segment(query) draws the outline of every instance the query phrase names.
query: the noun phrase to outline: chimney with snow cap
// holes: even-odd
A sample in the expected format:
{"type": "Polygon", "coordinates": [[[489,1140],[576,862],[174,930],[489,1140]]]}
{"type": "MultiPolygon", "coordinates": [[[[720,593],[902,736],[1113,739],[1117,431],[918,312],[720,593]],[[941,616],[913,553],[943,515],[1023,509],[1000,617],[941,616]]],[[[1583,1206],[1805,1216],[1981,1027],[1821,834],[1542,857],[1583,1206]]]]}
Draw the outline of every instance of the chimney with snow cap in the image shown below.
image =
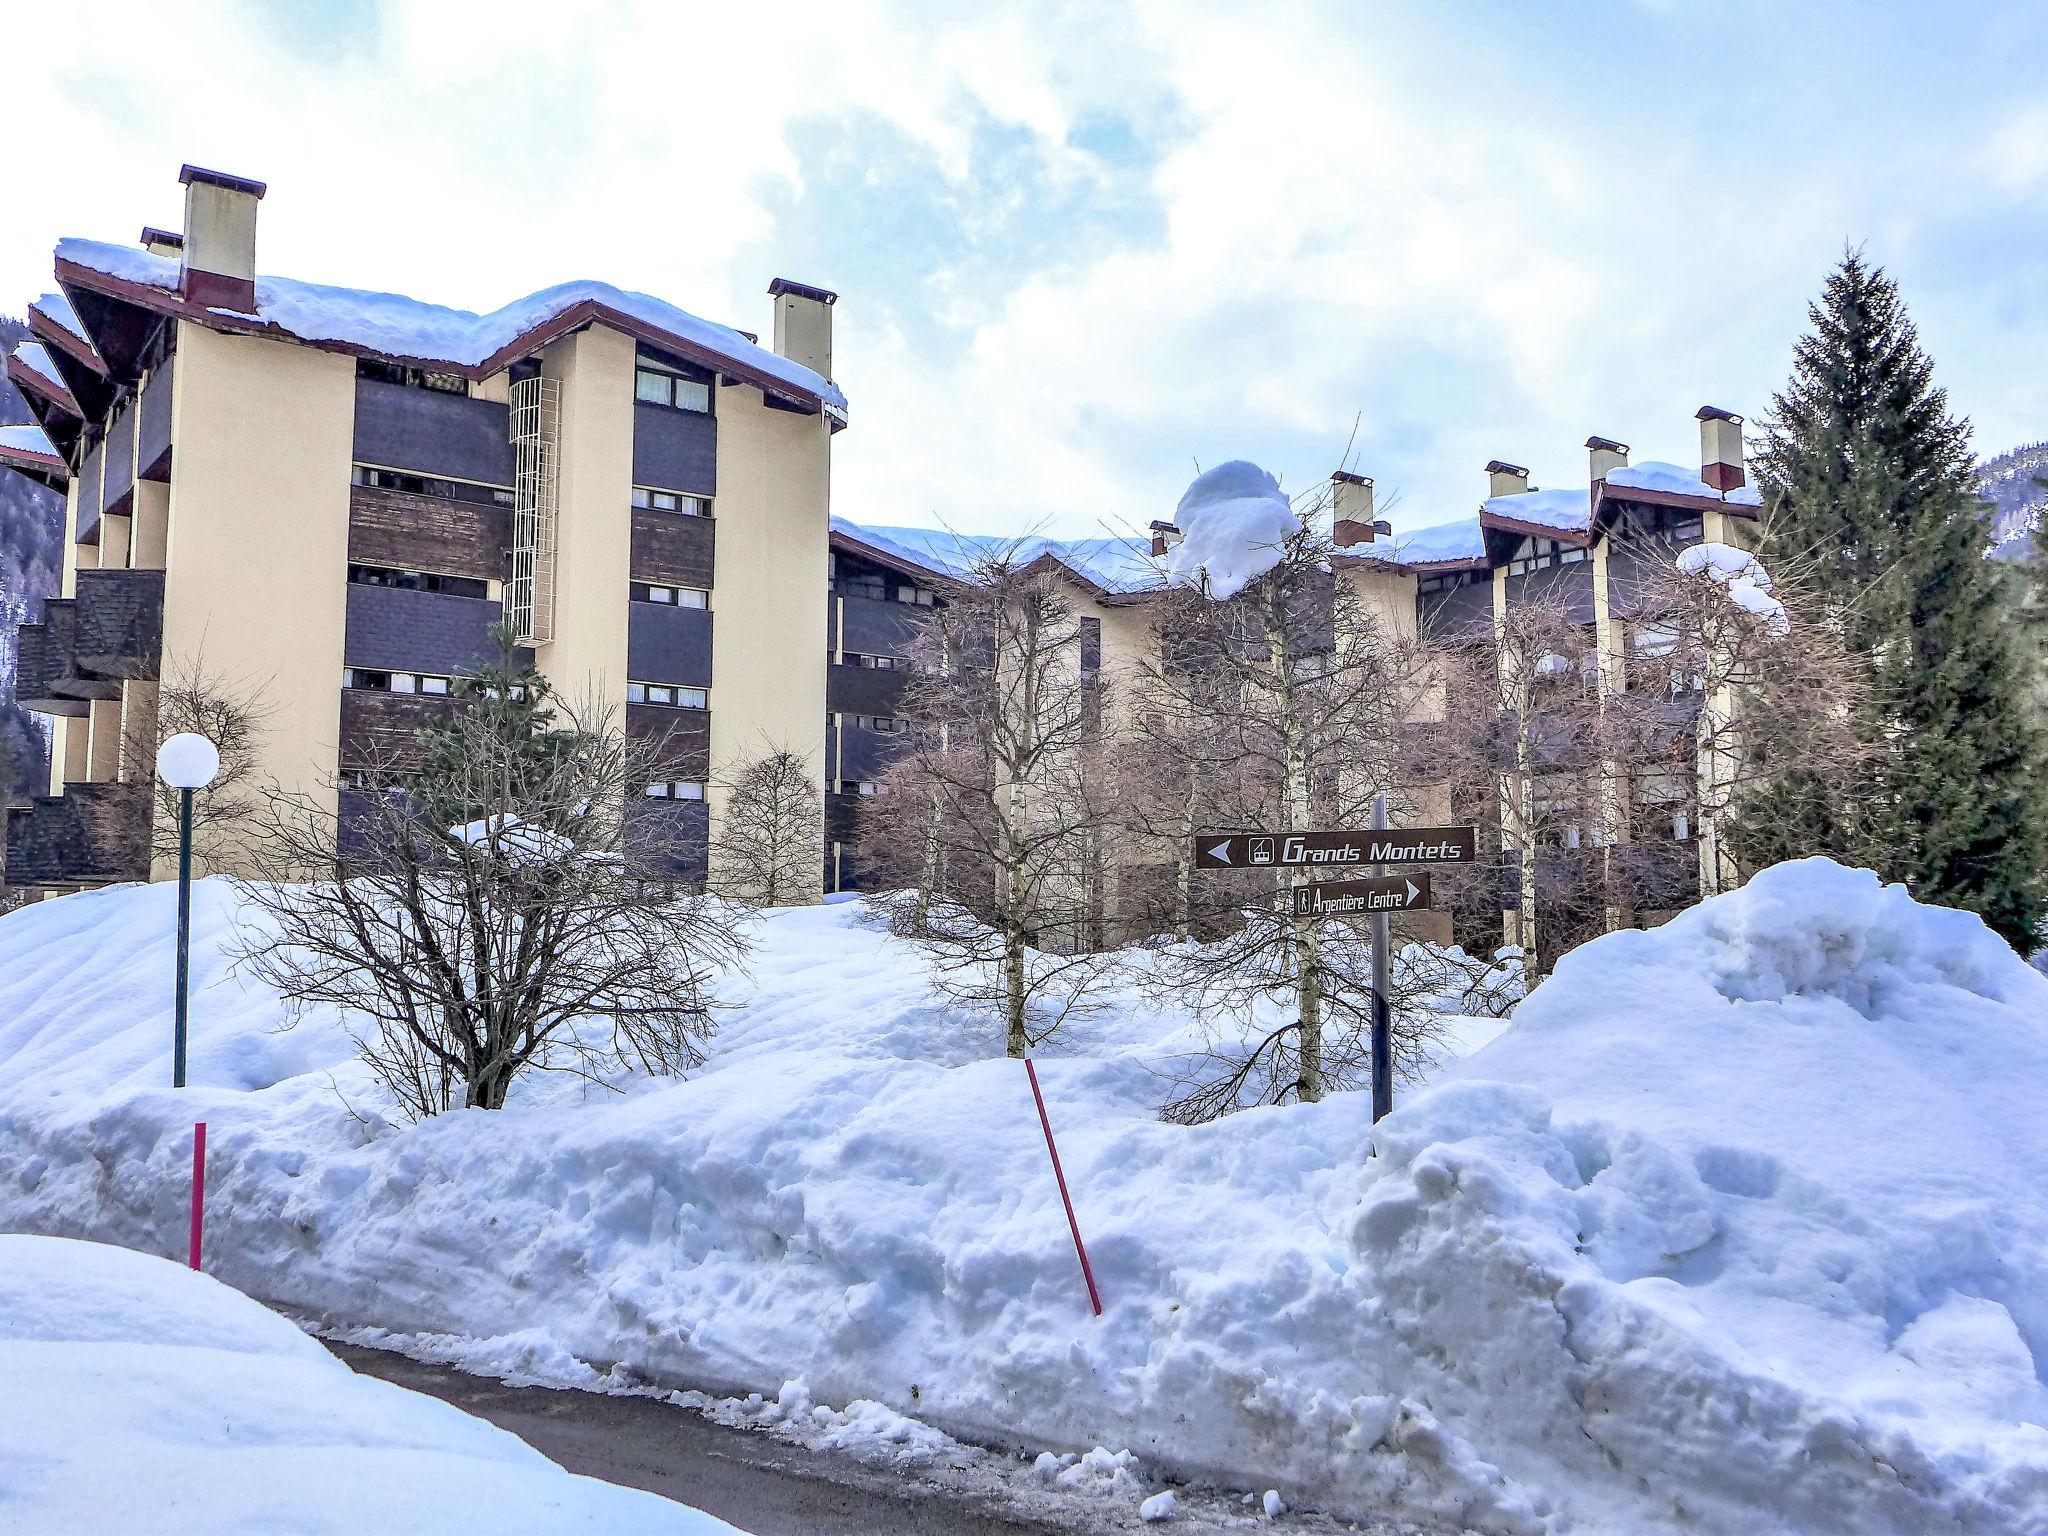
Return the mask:
{"type": "Polygon", "coordinates": [[[1170,522],[1155,520],[1150,523],[1151,538],[1150,553],[1154,558],[1163,558],[1172,546],[1180,542],[1183,536],[1178,526],[1170,522]]]}
{"type": "Polygon", "coordinates": [[[1587,438],[1585,446],[1589,453],[1590,479],[1594,482],[1603,481],[1611,471],[1628,466],[1629,446],[1597,435],[1587,438]]]}
{"type": "Polygon", "coordinates": [[[256,305],[254,281],[257,205],[267,191],[264,183],[188,165],[181,167],[180,180],[186,187],[185,231],[183,236],[181,292],[188,301],[207,307],[254,313],[256,305]]]}
{"type": "Polygon", "coordinates": [[[1529,483],[1529,472],[1527,468],[1499,460],[1492,460],[1485,466],[1489,479],[1489,498],[1527,493],[1532,489],[1529,483]]]}
{"type": "Polygon", "coordinates": [[[1333,488],[1333,540],[1338,548],[1348,548],[1360,542],[1370,542],[1375,538],[1374,503],[1374,484],[1371,478],[1347,471],[1337,471],[1331,477],[1333,488]]]}
{"type": "Polygon", "coordinates": [[[773,350],[778,354],[809,369],[828,380],[832,377],[832,346],[833,310],[838,294],[780,277],[772,281],[768,291],[774,302],[773,350]]]}
{"type": "Polygon", "coordinates": [[[185,240],[181,234],[146,225],[141,231],[140,244],[151,254],[172,259],[181,259],[185,240]]]}
{"type": "Polygon", "coordinates": [[[1713,406],[1703,406],[1697,413],[1701,435],[1700,478],[1705,484],[1724,495],[1746,484],[1742,430],[1743,417],[1713,406]]]}

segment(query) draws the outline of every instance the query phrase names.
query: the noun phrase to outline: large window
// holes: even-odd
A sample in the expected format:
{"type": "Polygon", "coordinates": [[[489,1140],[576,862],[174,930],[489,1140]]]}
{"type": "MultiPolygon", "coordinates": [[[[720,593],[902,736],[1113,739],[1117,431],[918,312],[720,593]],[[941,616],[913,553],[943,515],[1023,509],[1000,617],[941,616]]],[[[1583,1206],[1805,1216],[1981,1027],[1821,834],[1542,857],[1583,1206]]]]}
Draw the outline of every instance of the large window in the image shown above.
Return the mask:
{"type": "Polygon", "coordinates": [[[909,662],[907,658],[870,653],[847,651],[843,653],[845,665],[878,670],[908,670],[909,662]]]}
{"type": "Polygon", "coordinates": [[[376,359],[358,359],[357,372],[359,377],[464,396],[470,393],[470,381],[462,374],[422,369],[376,359]]]}
{"type": "Polygon", "coordinates": [[[1525,540],[1508,566],[1510,575],[1527,575],[1539,569],[1586,561],[1590,556],[1586,547],[1546,538],[1530,538],[1525,540]]]}
{"type": "Polygon", "coordinates": [[[643,682],[629,682],[627,686],[627,700],[629,704],[643,704],[684,709],[702,710],[708,708],[708,694],[705,688],[643,682]]]}
{"type": "Polygon", "coordinates": [[[344,671],[343,687],[349,689],[406,694],[445,696],[451,693],[453,679],[447,675],[378,669],[349,668],[344,671]]]}
{"type": "Polygon", "coordinates": [[[410,494],[506,506],[514,505],[514,492],[510,489],[474,482],[429,476],[360,464],[353,466],[352,479],[354,484],[410,494]]]}
{"type": "Polygon", "coordinates": [[[648,798],[657,798],[698,801],[704,800],[706,786],[702,781],[670,780],[653,782],[646,786],[645,793],[648,798]]]}
{"type": "Polygon", "coordinates": [[[712,408],[711,384],[708,379],[691,378],[650,366],[643,360],[636,370],[635,394],[638,401],[694,413],[708,413],[712,408]]]}
{"type": "Polygon", "coordinates": [[[692,609],[707,609],[709,593],[702,589],[684,586],[643,583],[632,583],[630,590],[631,600],[692,609]]]}
{"type": "Polygon", "coordinates": [[[349,583],[387,587],[405,590],[433,592],[473,598],[487,598],[489,589],[487,582],[481,579],[444,575],[439,573],[405,570],[365,565],[350,565],[348,572],[349,583]]]}
{"type": "Polygon", "coordinates": [[[707,517],[711,515],[710,499],[700,496],[639,486],[632,488],[632,504],[635,508],[672,513],[689,516],[707,517]]]}

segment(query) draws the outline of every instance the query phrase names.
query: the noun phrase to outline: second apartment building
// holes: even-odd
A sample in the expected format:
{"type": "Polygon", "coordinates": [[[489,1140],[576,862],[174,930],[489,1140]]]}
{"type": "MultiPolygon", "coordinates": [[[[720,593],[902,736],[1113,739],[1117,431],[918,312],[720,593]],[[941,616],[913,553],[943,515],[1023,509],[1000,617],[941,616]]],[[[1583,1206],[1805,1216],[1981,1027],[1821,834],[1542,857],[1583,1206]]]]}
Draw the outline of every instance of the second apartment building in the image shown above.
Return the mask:
{"type": "Polygon", "coordinates": [[[147,229],[140,248],[65,239],[56,250],[57,290],[30,307],[33,337],[8,362],[49,443],[0,445],[0,460],[66,489],[65,590],[23,634],[17,697],[56,720],[50,794],[9,818],[9,880],[55,888],[137,876],[134,827],[147,818],[158,683],[193,676],[262,697],[255,777],[328,800],[340,814],[359,772],[409,750],[417,726],[450,707],[452,679],[487,655],[489,629],[506,619],[565,701],[617,711],[628,733],[667,742],[653,794],[686,802],[700,824],[715,813],[717,768],[786,748],[824,774],[826,698],[816,639],[827,623],[830,456],[847,404],[830,378],[834,294],[788,280],[774,282],[772,346],[653,298],[592,281],[558,285],[486,314],[255,273],[260,183],[186,166],[184,232],[147,229]]]}

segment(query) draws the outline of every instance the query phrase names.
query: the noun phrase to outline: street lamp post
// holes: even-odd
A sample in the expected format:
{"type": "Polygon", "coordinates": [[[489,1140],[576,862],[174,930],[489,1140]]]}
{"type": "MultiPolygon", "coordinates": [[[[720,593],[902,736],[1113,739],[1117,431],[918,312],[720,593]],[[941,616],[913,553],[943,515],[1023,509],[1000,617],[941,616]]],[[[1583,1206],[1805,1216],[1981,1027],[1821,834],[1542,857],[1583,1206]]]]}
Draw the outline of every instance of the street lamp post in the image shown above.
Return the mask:
{"type": "Polygon", "coordinates": [[[160,747],[157,759],[157,775],[166,785],[179,790],[180,812],[179,890],[173,1068],[174,1087],[185,1087],[187,1055],[192,817],[194,791],[210,786],[220,770],[218,747],[205,736],[188,732],[172,736],[160,747]]]}

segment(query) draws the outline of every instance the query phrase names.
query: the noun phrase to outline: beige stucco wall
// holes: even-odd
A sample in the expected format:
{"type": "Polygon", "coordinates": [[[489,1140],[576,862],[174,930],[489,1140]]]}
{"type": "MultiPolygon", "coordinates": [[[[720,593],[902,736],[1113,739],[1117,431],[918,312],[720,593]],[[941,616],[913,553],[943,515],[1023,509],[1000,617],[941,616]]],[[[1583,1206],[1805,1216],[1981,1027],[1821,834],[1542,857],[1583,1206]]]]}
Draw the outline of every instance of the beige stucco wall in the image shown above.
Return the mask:
{"type": "MultiPolygon", "coordinates": [[[[830,433],[824,417],[770,409],[750,386],[723,386],[717,391],[716,554],[713,596],[714,666],[711,694],[710,755],[714,778],[769,751],[791,750],[804,760],[815,779],[824,778],[825,670],[820,642],[827,625],[830,433]]],[[[715,858],[723,798],[715,787],[710,795],[715,858]]]]}
{"type": "Polygon", "coordinates": [[[140,480],[136,483],[133,501],[131,563],[137,569],[163,569],[168,533],[169,485],[163,482],[140,480]]]}
{"type": "MultiPolygon", "coordinates": [[[[332,808],[331,776],[336,765],[346,588],[346,564],[355,371],[349,357],[281,342],[219,334],[184,321],[179,328],[172,425],[175,454],[168,509],[163,676],[172,679],[199,666],[227,691],[260,695],[265,713],[254,763],[256,781],[306,793],[332,808]]],[[[198,853],[209,868],[229,864],[228,850],[209,847],[202,835],[198,853]]]]}
{"type": "Polygon", "coordinates": [[[542,355],[543,376],[561,383],[554,640],[537,649],[536,663],[560,697],[579,713],[612,710],[614,729],[623,729],[627,654],[627,615],[630,584],[634,340],[622,333],[594,325],[549,346],[542,355]]]}

